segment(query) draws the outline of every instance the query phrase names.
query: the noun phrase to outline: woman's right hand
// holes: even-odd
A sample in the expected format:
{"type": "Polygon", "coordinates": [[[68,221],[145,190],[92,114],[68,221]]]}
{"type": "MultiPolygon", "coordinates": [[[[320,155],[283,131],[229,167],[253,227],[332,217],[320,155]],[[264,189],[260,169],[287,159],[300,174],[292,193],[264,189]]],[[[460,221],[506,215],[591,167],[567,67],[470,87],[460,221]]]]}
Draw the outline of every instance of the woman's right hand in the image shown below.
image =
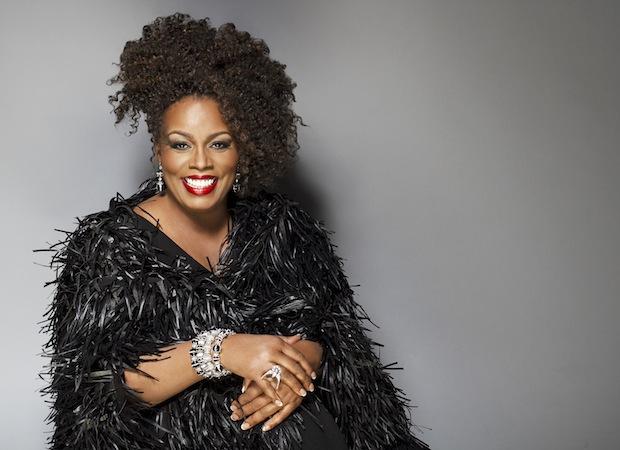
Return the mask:
{"type": "Polygon", "coordinates": [[[276,335],[235,333],[223,339],[220,352],[220,363],[226,369],[242,377],[250,379],[257,383],[269,397],[271,397],[278,406],[282,406],[281,400],[269,379],[261,379],[262,375],[276,363],[282,367],[281,382],[286,384],[300,396],[304,396],[304,392],[309,390],[312,383],[311,376],[313,369],[303,354],[290,344],[302,338],[298,334],[287,341],[276,335]]]}

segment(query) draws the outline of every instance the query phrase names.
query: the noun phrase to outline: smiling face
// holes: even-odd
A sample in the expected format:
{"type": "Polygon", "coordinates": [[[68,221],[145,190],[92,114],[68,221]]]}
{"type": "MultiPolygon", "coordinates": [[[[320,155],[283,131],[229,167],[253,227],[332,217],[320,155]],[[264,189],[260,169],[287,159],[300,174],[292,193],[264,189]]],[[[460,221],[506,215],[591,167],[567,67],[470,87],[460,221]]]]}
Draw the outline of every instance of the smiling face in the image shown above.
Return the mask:
{"type": "Polygon", "coordinates": [[[216,101],[208,97],[187,96],[169,106],[162,117],[161,133],[156,145],[156,151],[162,166],[165,189],[165,195],[188,213],[197,214],[225,209],[227,196],[235,180],[236,168],[239,158],[236,144],[226,124],[222,118],[216,101]]]}

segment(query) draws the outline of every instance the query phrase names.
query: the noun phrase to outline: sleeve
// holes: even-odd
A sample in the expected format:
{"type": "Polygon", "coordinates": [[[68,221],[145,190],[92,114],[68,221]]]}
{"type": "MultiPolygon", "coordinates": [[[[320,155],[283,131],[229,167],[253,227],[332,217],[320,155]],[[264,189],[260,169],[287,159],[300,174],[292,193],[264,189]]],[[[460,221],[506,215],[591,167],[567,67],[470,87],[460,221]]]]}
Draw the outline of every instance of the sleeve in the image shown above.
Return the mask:
{"type": "Polygon", "coordinates": [[[94,223],[83,223],[63,241],[53,245],[49,250],[54,252],[49,266],[56,269],[56,278],[46,284],[56,284],[53,299],[46,312],[43,329],[50,336],[42,352],[50,360],[43,374],[49,376],[49,382],[41,392],[52,396],[51,409],[47,419],[55,427],[48,441],[50,448],[90,450],[95,449],[132,448],[131,443],[137,441],[148,443],[148,448],[163,448],[162,443],[150,432],[155,426],[149,405],[142,401],[124,382],[123,371],[129,367],[134,368],[139,364],[141,355],[163,355],[157,350],[165,344],[150,335],[140,319],[147,296],[141,289],[141,277],[136,277],[133,268],[141,262],[131,260],[123,261],[119,256],[123,243],[94,223]]]}
{"type": "Polygon", "coordinates": [[[313,314],[306,313],[307,317],[304,323],[309,324],[304,337],[320,342],[324,349],[320,375],[316,382],[316,394],[333,415],[339,427],[346,437],[350,449],[429,449],[428,445],[413,434],[409,401],[401,389],[395,387],[388,370],[399,369],[394,364],[382,365],[372,346],[383,346],[371,340],[366,333],[365,322],[371,322],[363,307],[354,300],[353,292],[344,273],[342,259],[337,256],[329,237],[330,233],[320,221],[315,220],[299,208],[293,214],[292,225],[298,229],[294,233],[298,242],[295,246],[296,259],[307,298],[312,298],[313,314]]]}

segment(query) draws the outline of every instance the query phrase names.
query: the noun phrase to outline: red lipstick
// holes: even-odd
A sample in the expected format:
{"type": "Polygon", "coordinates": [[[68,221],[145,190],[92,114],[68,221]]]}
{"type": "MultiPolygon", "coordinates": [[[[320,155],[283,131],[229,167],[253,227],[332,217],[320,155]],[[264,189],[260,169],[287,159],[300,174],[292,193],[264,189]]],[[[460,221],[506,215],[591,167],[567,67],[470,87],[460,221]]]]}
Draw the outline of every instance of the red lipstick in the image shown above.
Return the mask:
{"type": "Polygon", "coordinates": [[[188,192],[194,195],[206,195],[213,191],[217,184],[217,177],[209,175],[192,175],[181,179],[184,185],[188,192]]]}

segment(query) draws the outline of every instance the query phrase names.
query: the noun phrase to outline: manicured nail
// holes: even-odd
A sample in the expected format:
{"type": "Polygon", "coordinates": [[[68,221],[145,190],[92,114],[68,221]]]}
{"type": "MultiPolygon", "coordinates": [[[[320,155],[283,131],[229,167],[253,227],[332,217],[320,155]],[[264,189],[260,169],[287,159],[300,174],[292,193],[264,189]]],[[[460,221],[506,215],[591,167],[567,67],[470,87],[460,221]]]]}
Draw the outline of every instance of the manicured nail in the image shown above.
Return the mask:
{"type": "Polygon", "coordinates": [[[311,383],[309,386],[309,391],[314,392],[314,388],[315,389],[313,384],[311,383]]]}
{"type": "Polygon", "coordinates": [[[231,411],[235,411],[237,408],[238,407],[234,404],[230,404],[232,405],[230,407],[231,411]]]}
{"type": "Polygon", "coordinates": [[[300,394],[300,395],[305,397],[307,394],[307,393],[302,387],[302,390],[301,388],[299,392],[300,394]]]}
{"type": "Polygon", "coordinates": [[[235,421],[239,419],[239,417],[235,414],[234,413],[230,416],[233,421],[235,421]]]}
{"type": "Polygon", "coordinates": [[[265,432],[269,430],[271,428],[267,425],[265,425],[262,427],[262,431],[265,432]]]}
{"type": "Polygon", "coordinates": [[[250,428],[250,426],[247,422],[243,422],[241,426],[242,431],[243,430],[246,430],[250,428]]]}
{"type": "Polygon", "coordinates": [[[278,406],[281,407],[283,406],[283,402],[281,400],[277,399],[273,402],[278,406]]]}
{"type": "Polygon", "coordinates": [[[312,379],[316,379],[317,378],[317,374],[313,371],[311,375],[312,379]]]}

